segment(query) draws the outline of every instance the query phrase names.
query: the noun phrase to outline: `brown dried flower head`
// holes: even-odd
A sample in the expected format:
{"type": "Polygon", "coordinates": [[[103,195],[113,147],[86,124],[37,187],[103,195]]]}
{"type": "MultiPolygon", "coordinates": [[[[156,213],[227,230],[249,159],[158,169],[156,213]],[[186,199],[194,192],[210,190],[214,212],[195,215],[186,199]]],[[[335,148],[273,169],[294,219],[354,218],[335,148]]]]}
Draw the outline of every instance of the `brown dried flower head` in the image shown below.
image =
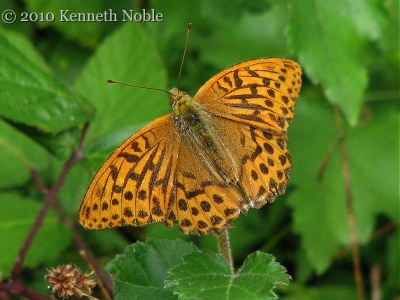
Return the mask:
{"type": "Polygon", "coordinates": [[[48,270],[48,274],[44,277],[49,283],[49,287],[54,294],[58,297],[63,298],[67,298],[71,296],[83,297],[91,299],[97,299],[91,296],[92,290],[96,283],[91,276],[93,272],[84,274],[80,271],[78,267],[70,264],[65,265],[61,265],[56,268],[52,268],[48,270]]]}

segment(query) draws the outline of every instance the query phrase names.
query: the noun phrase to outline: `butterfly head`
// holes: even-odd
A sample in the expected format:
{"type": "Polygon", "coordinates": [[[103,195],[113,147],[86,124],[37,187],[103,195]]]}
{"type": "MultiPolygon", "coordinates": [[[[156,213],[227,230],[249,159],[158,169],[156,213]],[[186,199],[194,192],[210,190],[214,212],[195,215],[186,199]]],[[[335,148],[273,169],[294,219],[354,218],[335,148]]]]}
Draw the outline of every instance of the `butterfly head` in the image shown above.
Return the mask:
{"type": "Polygon", "coordinates": [[[170,103],[171,107],[173,107],[177,105],[179,101],[183,101],[181,100],[185,98],[185,97],[189,97],[186,92],[182,91],[175,87],[174,87],[168,91],[168,92],[170,96],[170,103]]]}
{"type": "Polygon", "coordinates": [[[175,87],[170,90],[169,89],[170,99],[170,104],[172,108],[172,114],[176,116],[179,115],[183,115],[187,114],[188,107],[192,101],[192,99],[186,92],[182,91],[175,87]]]}

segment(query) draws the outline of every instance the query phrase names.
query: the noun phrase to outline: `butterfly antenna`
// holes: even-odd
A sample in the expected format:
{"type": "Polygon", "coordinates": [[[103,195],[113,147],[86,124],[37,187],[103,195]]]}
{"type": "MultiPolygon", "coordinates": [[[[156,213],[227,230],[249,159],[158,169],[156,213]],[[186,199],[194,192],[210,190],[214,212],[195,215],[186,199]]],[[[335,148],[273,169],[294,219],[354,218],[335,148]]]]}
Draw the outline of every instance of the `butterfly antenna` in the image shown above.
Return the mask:
{"type": "Polygon", "coordinates": [[[188,42],[190,31],[192,27],[192,23],[188,23],[188,26],[186,38],[184,49],[184,50],[181,63],[179,72],[178,77],[178,83],[177,85],[179,91],[180,81],[181,75],[184,61],[186,53],[188,42]]]}
{"type": "Polygon", "coordinates": [[[107,83],[111,83],[123,85],[128,86],[139,88],[151,90],[155,90],[164,92],[170,95],[172,94],[168,91],[163,89],[149,87],[136,85],[120,82],[108,79],[107,82],[107,83]]]}

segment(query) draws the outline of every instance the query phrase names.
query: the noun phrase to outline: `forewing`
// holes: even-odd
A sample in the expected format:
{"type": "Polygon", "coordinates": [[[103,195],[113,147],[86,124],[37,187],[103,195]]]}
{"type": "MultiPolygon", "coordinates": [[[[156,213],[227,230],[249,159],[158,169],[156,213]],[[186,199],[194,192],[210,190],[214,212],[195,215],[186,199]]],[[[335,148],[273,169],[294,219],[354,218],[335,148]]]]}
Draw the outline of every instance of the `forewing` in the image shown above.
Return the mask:
{"type": "Polygon", "coordinates": [[[283,58],[262,58],[248,61],[237,64],[219,73],[206,82],[199,90],[193,98],[202,103],[207,111],[213,114],[249,125],[271,133],[278,133],[286,132],[288,125],[286,120],[292,120],[294,117],[294,109],[301,85],[301,69],[297,62],[283,58]]]}
{"type": "Polygon", "coordinates": [[[154,121],[143,128],[129,138],[110,155],[95,175],[86,193],[79,212],[79,220],[84,227],[98,229],[128,225],[140,226],[156,222],[165,221],[167,215],[170,211],[171,202],[173,198],[174,184],[174,177],[177,159],[176,154],[180,144],[171,120],[171,115],[167,115],[154,121]]]}

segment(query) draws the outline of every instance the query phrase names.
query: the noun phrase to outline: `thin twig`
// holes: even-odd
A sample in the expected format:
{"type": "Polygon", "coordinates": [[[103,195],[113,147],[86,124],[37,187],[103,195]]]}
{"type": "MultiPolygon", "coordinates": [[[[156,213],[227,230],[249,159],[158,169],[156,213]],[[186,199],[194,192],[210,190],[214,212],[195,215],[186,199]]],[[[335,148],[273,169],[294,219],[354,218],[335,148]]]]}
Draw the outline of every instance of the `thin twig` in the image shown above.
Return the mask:
{"type": "Polygon", "coordinates": [[[47,297],[43,295],[39,294],[33,290],[28,288],[24,286],[18,282],[0,282],[0,290],[7,291],[7,292],[20,295],[32,300],[51,300],[52,298],[47,297]]]}
{"type": "Polygon", "coordinates": [[[327,166],[332,154],[338,143],[338,138],[336,137],[329,147],[322,161],[318,172],[317,179],[318,181],[322,181],[327,166]]]}
{"type": "Polygon", "coordinates": [[[226,260],[230,267],[232,273],[234,272],[234,268],[233,263],[231,251],[229,239],[228,229],[224,228],[221,233],[218,237],[219,243],[219,250],[221,254],[226,260]]]}
{"type": "Polygon", "coordinates": [[[380,300],[381,298],[381,292],[380,283],[382,275],[382,271],[380,266],[378,264],[374,264],[371,268],[370,272],[371,290],[371,300],[380,300]]]}
{"type": "MultiPolygon", "coordinates": [[[[29,232],[27,237],[24,242],[16,258],[13,269],[12,269],[10,281],[13,282],[19,282],[19,276],[22,271],[23,264],[30,246],[44,219],[48,211],[54,202],[54,198],[50,192],[49,194],[49,190],[45,189],[44,191],[47,196],[47,198],[41,210],[37,216],[35,221],[29,232]]],[[[34,177],[38,174],[32,170],[32,173],[34,177]]]]}
{"type": "Polygon", "coordinates": [[[111,279],[101,266],[98,261],[93,254],[80,237],[74,230],[74,238],[75,244],[80,251],[81,255],[85,258],[92,270],[93,270],[98,282],[98,284],[102,292],[106,299],[111,300],[110,292],[112,291],[112,283],[111,279]]]}
{"type": "Polygon", "coordinates": [[[356,227],[353,201],[353,197],[351,185],[349,166],[346,143],[345,142],[342,121],[339,108],[337,104],[334,105],[335,117],[336,121],[338,130],[339,146],[342,162],[342,173],[344,181],[345,195],[347,211],[350,233],[351,245],[355,277],[357,289],[358,299],[360,300],[364,300],[364,294],[363,279],[362,275],[359,255],[358,240],[356,227]]]}
{"type": "Polygon", "coordinates": [[[88,124],[85,124],[84,128],[83,128],[78,146],[76,150],[72,152],[67,162],[65,163],[61,173],[53,187],[50,189],[46,188],[45,184],[40,178],[39,174],[34,170],[32,170],[32,174],[39,186],[46,196],[46,200],[33,225],[16,258],[13,269],[11,273],[11,282],[16,281],[17,282],[22,270],[23,264],[27,254],[28,250],[42,223],[47,213],[50,208],[55,202],[55,198],[67,175],[70,170],[79,158],[83,146],[83,142],[87,132],[88,124]]]}
{"type": "MultiPolygon", "coordinates": [[[[91,268],[95,275],[99,286],[103,294],[107,300],[112,300],[112,298],[109,291],[113,290],[112,289],[112,282],[110,278],[107,273],[105,273],[103,269],[100,266],[90,250],[88,249],[90,251],[86,252],[83,250],[80,251],[80,253],[85,259],[88,263],[90,268],[91,268]],[[95,263],[90,263],[93,262],[95,263]]],[[[87,245],[82,241],[78,235],[76,236],[79,240],[79,243],[85,246],[87,245]]],[[[78,240],[76,240],[76,244],[78,244],[78,240]]]]}

